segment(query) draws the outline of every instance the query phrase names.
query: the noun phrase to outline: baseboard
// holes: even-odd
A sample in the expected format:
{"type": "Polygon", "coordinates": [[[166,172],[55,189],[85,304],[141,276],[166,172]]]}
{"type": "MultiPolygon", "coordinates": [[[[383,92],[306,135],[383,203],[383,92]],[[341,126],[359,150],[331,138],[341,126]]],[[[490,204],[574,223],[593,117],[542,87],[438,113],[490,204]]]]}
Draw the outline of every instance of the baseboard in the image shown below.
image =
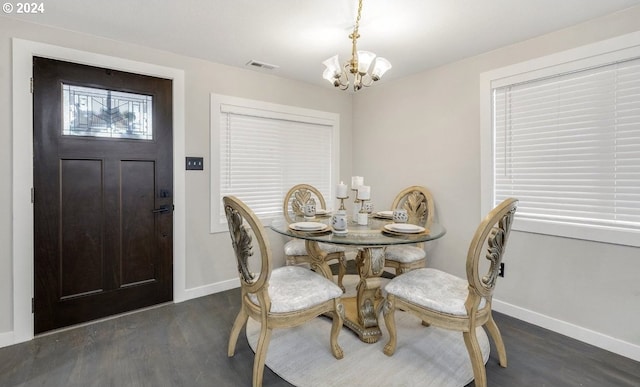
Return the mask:
{"type": "Polygon", "coordinates": [[[640,362],[640,345],[633,344],[610,336],[554,318],[526,309],[504,302],[494,299],[492,304],[495,311],[499,312],[524,321],[572,338],[629,358],[640,362]]]}
{"type": "Polygon", "coordinates": [[[14,332],[12,331],[7,331],[9,332],[4,332],[0,333],[0,348],[16,344],[16,342],[14,342],[15,337],[14,336],[14,332]]]}
{"type": "Polygon", "coordinates": [[[185,289],[183,293],[183,298],[179,301],[175,302],[181,302],[201,297],[220,292],[239,287],[240,283],[238,278],[234,278],[236,279],[227,280],[193,288],[185,289]]]}

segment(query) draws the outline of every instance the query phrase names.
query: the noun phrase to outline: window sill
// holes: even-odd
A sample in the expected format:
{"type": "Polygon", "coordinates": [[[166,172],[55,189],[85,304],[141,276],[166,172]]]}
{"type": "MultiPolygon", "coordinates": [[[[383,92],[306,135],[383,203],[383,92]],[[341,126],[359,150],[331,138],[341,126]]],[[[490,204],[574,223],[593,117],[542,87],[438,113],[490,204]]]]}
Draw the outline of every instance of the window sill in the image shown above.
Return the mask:
{"type": "Polygon", "coordinates": [[[518,231],[528,232],[540,234],[605,243],[630,246],[635,247],[640,247],[640,231],[633,231],[611,227],[589,226],[577,224],[537,220],[527,219],[520,219],[516,217],[512,229],[518,231]]]}

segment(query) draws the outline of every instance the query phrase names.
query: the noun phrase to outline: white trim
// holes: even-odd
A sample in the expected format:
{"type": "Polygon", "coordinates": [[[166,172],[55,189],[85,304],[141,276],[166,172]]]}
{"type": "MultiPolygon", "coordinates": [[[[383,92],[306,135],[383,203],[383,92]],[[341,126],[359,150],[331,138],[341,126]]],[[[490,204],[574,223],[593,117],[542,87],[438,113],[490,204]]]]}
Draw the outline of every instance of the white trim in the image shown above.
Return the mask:
{"type": "MultiPolygon", "coordinates": [[[[493,156],[494,135],[492,125],[492,89],[500,85],[511,84],[545,77],[557,74],[601,65],[640,56],[640,31],[627,34],[546,56],[488,71],[480,75],[480,114],[481,198],[480,214],[481,218],[492,209],[495,204],[493,193],[494,171],[493,156]]],[[[539,223],[522,221],[517,219],[513,226],[515,230],[609,243],[633,246],[638,246],[637,233],[615,230],[605,230],[583,225],[561,225],[551,222],[544,222],[544,227],[539,227],[539,223]]]]}
{"type": "Polygon", "coordinates": [[[333,154],[331,176],[331,181],[337,181],[340,169],[340,118],[338,113],[329,112],[273,103],[226,95],[210,93],[210,154],[210,233],[228,232],[227,222],[218,223],[220,207],[220,152],[219,145],[221,112],[233,112],[280,119],[298,119],[305,122],[315,123],[333,127],[332,142],[333,154]]]}
{"type": "Polygon", "coordinates": [[[613,62],[638,55],[640,48],[640,31],[638,31],[564,51],[538,58],[492,70],[481,74],[481,79],[490,80],[490,86],[495,87],[551,76],[559,73],[568,72],[578,68],[593,67],[613,62]]]}
{"type": "Polygon", "coordinates": [[[511,304],[494,299],[492,303],[493,310],[532,324],[598,347],[640,362],[640,346],[582,327],[511,304]]]}
{"type": "Polygon", "coordinates": [[[33,208],[30,201],[33,184],[33,174],[32,97],[29,86],[32,75],[32,56],[39,56],[137,73],[166,78],[173,80],[173,112],[174,202],[176,210],[174,214],[174,285],[173,294],[174,302],[187,301],[186,282],[186,256],[185,173],[184,168],[185,146],[185,76],[183,70],[166,67],[31,41],[13,38],[12,47],[13,143],[12,220],[13,238],[12,242],[13,284],[13,332],[2,333],[0,337],[0,347],[11,334],[13,344],[32,339],[34,334],[33,317],[31,310],[31,300],[33,296],[33,208]]]}
{"type": "Polygon", "coordinates": [[[185,292],[188,295],[189,299],[193,299],[213,294],[240,287],[240,281],[238,277],[234,279],[226,280],[223,281],[205,285],[199,287],[186,289],[185,292]]]}
{"type": "Polygon", "coordinates": [[[606,243],[612,243],[635,247],[640,247],[640,231],[601,226],[576,224],[557,222],[552,222],[541,220],[516,218],[513,223],[512,230],[556,236],[560,237],[585,240],[606,243]]]}

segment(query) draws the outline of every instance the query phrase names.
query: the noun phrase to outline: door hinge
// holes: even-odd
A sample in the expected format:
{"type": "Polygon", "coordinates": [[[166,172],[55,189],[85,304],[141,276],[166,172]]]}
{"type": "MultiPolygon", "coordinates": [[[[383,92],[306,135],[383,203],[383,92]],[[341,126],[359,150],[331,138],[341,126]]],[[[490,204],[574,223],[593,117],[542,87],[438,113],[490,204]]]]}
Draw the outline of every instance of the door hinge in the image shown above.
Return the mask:
{"type": "Polygon", "coordinates": [[[34,89],[34,82],[32,76],[30,79],[30,91],[33,95],[34,89]]]}
{"type": "Polygon", "coordinates": [[[32,204],[35,203],[35,194],[33,186],[31,189],[31,202],[32,204]]]}

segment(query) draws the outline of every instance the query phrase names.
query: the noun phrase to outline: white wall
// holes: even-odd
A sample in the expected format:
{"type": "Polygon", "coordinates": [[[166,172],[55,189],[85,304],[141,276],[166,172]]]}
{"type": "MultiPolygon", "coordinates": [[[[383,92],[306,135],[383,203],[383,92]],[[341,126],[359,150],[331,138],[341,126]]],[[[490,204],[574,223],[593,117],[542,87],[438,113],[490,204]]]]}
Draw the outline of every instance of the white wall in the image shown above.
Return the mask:
{"type": "MultiPolygon", "coordinates": [[[[225,66],[143,47],[22,22],[0,16],[0,181],[5,182],[0,187],[0,346],[11,344],[13,327],[13,282],[22,280],[12,278],[13,232],[11,225],[12,204],[12,152],[22,152],[12,148],[12,61],[11,38],[17,38],[106,55],[183,70],[185,74],[185,115],[186,143],[184,153],[188,156],[203,156],[205,160],[205,171],[187,171],[186,176],[186,292],[192,296],[202,295],[216,288],[217,284],[238,278],[228,235],[224,233],[209,234],[209,174],[207,170],[209,155],[209,114],[210,92],[336,113],[340,115],[341,143],[341,154],[350,155],[351,143],[351,96],[331,89],[284,79],[268,74],[225,66]]],[[[281,237],[273,235],[272,246],[280,263],[284,262],[281,237]]],[[[341,176],[350,176],[351,158],[341,159],[341,176]]],[[[17,259],[33,259],[29,255],[17,259]]]]}
{"type": "MultiPolygon", "coordinates": [[[[629,10],[412,76],[365,90],[354,99],[354,138],[353,173],[365,176],[365,182],[371,185],[373,201],[381,206],[389,206],[396,190],[411,184],[422,184],[431,188],[435,197],[437,216],[449,232],[430,246],[430,265],[464,276],[467,247],[480,220],[480,74],[490,70],[639,30],[640,6],[629,10]]],[[[629,247],[517,232],[513,231],[505,258],[505,278],[500,280],[496,292],[496,309],[640,360],[640,248],[629,247]]]]}

